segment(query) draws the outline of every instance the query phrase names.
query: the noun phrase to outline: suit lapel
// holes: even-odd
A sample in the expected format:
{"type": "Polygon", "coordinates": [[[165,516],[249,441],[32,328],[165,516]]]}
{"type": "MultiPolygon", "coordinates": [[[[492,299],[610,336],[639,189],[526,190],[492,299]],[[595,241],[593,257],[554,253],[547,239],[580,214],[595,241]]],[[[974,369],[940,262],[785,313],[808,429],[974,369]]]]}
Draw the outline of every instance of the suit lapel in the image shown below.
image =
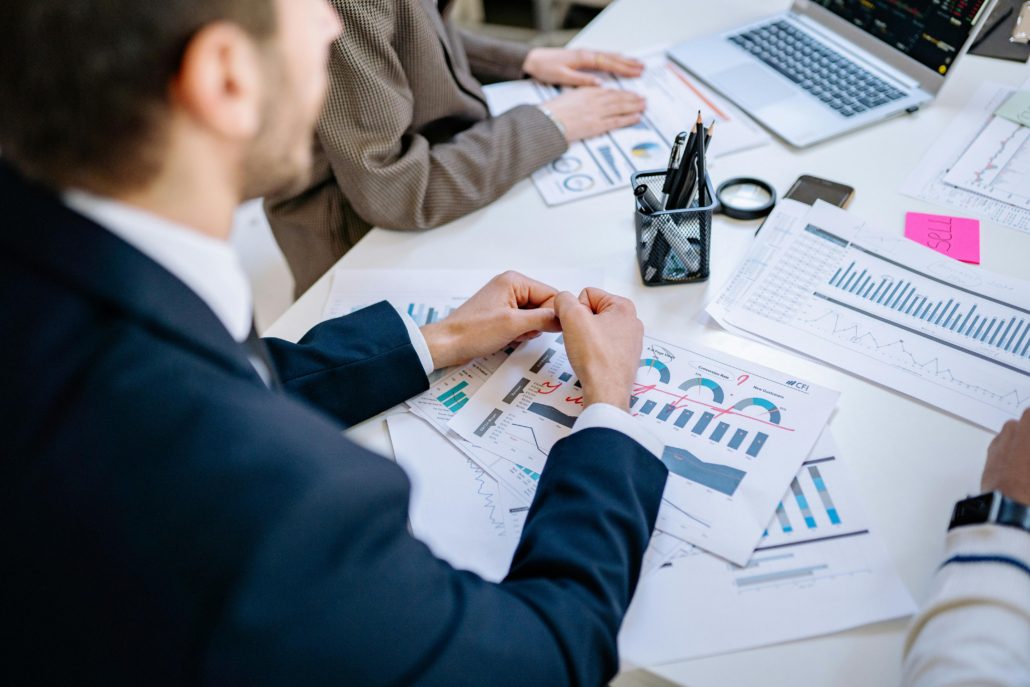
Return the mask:
{"type": "Polygon", "coordinates": [[[471,74],[468,69],[462,69],[459,65],[467,65],[467,59],[464,54],[456,56],[456,47],[452,45],[451,38],[442,15],[443,11],[446,7],[446,2],[439,6],[437,0],[420,0],[426,15],[436,31],[445,55],[451,75],[465,93],[480,102],[489,112],[489,108],[482,93],[482,86],[471,74]]]}
{"type": "Polygon", "coordinates": [[[4,208],[4,227],[0,231],[0,248],[26,264],[94,299],[115,308],[182,346],[216,361],[227,369],[263,384],[241,348],[206,304],[190,289],[165,269],[107,230],[66,207],[51,191],[30,183],[0,160],[0,207],[4,208]]]}

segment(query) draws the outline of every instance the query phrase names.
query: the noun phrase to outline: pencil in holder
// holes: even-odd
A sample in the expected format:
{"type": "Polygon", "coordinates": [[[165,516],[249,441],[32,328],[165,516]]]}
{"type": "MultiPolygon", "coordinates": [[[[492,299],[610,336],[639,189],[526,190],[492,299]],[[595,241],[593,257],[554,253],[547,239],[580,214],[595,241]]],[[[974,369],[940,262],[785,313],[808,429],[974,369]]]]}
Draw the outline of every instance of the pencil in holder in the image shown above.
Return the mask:
{"type": "MultiPolygon", "coordinates": [[[[706,173],[707,203],[701,207],[697,206],[698,194],[695,188],[686,208],[675,210],[659,210],[649,213],[643,211],[635,201],[635,226],[637,259],[643,283],[648,286],[691,283],[707,280],[709,275],[710,237],[713,211],[716,207],[715,196],[710,177],[706,173]]],[[[631,187],[646,186],[653,198],[662,199],[666,170],[638,172],[631,177],[631,187]]]]}

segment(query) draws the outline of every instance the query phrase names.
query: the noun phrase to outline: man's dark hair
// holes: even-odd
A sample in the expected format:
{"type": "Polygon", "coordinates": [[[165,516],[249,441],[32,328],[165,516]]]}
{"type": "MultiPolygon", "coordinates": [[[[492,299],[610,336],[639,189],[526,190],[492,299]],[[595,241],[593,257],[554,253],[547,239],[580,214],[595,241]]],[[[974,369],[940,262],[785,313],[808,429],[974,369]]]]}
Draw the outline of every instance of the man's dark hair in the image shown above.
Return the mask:
{"type": "Polygon", "coordinates": [[[215,21],[235,23],[259,40],[272,36],[276,28],[275,0],[0,0],[0,23],[5,35],[0,47],[0,152],[26,175],[55,186],[65,186],[87,177],[122,186],[146,182],[157,170],[170,82],[179,69],[185,48],[196,33],[215,21]]]}

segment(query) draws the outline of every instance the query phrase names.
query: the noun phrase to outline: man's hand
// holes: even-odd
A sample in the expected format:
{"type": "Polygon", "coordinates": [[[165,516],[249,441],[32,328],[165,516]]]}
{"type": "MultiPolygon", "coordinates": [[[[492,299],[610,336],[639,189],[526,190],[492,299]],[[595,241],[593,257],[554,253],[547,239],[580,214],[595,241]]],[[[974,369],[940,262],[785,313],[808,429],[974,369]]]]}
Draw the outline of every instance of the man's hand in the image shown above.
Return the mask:
{"type": "Polygon", "coordinates": [[[511,342],[530,339],[545,331],[561,331],[553,309],[553,299],[558,292],[553,288],[514,272],[507,272],[496,277],[444,320],[421,328],[430,350],[435,368],[440,369],[468,362],[474,358],[495,353],[511,342]]]}
{"type": "Polygon", "coordinates": [[[641,359],[643,328],[632,302],[598,289],[588,288],[581,293],[578,299],[570,293],[562,292],[555,298],[554,308],[563,330],[566,350],[569,360],[583,387],[585,407],[595,403],[606,403],[627,411],[634,380],[641,359]]]}
{"type": "Polygon", "coordinates": [[[614,53],[580,49],[576,50],[555,48],[537,48],[530,51],[523,65],[523,71],[530,76],[542,82],[562,86],[598,86],[602,83],[598,77],[583,71],[609,72],[622,77],[633,78],[639,77],[644,72],[644,64],[638,60],[614,53]]]}
{"type": "Polygon", "coordinates": [[[1007,496],[1023,504],[1030,504],[1030,410],[1026,410],[1019,421],[1012,420],[1006,423],[989,447],[987,459],[982,478],[982,487],[984,491],[999,490],[1007,496]]]}
{"type": "Polygon", "coordinates": [[[556,118],[565,126],[565,137],[569,143],[598,136],[612,130],[634,125],[640,122],[642,114],[646,108],[646,101],[637,94],[622,90],[592,87],[573,89],[565,92],[544,104],[556,118]]]}

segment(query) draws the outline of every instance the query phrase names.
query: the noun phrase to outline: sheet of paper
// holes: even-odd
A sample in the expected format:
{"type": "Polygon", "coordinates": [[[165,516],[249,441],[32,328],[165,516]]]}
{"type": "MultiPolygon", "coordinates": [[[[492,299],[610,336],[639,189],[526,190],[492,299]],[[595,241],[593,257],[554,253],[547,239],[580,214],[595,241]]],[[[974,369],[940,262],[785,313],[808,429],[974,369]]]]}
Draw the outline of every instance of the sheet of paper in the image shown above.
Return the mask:
{"type": "Polygon", "coordinates": [[[525,466],[498,456],[463,438],[448,428],[448,424],[453,417],[464,409],[470,399],[514,349],[508,349],[491,356],[476,360],[436,381],[429,390],[407,402],[411,412],[427,421],[455,447],[485,470],[508,492],[511,512],[515,518],[521,513],[523,517],[532,501],[541,474],[525,466]]]}
{"type": "Polygon", "coordinates": [[[499,581],[506,575],[520,537],[524,511],[512,512],[505,490],[479,466],[459,451],[438,432],[423,420],[409,413],[388,416],[387,422],[397,462],[405,470],[412,482],[410,520],[413,533],[430,547],[434,554],[458,568],[469,570],[491,581],[499,581]]]}
{"type": "Polygon", "coordinates": [[[825,433],[792,481],[767,528],[765,536],[746,566],[737,566],[689,546],[675,546],[675,539],[656,532],[645,559],[648,574],[642,578],[619,637],[622,657],[637,665],[654,665],[724,653],[814,636],[909,615],[915,611],[914,602],[902,583],[882,541],[872,533],[829,432],[825,433]]]}
{"type": "Polygon", "coordinates": [[[980,264],[980,222],[974,219],[932,214],[910,212],[906,214],[905,234],[907,238],[938,252],[966,263],[980,264]]]}
{"type": "MultiPolygon", "coordinates": [[[[942,134],[934,139],[934,143],[900,189],[904,194],[930,202],[957,208],[964,214],[991,220],[1018,230],[1030,231],[1030,210],[945,182],[945,176],[993,119],[996,111],[1015,90],[1001,84],[983,83],[965,107],[942,134]]],[[[1023,88],[1030,85],[1029,79],[1023,88]]]]}
{"type": "Polygon", "coordinates": [[[1030,90],[1021,90],[1012,94],[999,109],[995,113],[998,117],[1002,117],[1025,127],[1030,127],[1030,90]]]}
{"type": "MultiPolygon", "coordinates": [[[[647,67],[641,78],[631,79],[602,75],[607,87],[633,91],[647,98],[648,108],[641,123],[587,141],[574,143],[564,156],[534,173],[532,177],[534,184],[546,203],[553,206],[628,187],[631,175],[635,172],[665,168],[676,133],[692,127],[699,109],[706,124],[714,120],[717,124],[710,155],[714,157],[762,145],[769,141],[769,135],[730,103],[709,90],[669,60],[662,49],[638,55],[647,67]]],[[[521,104],[539,104],[558,96],[558,89],[530,81],[516,81],[487,86],[484,90],[492,113],[499,114],[521,104]]]]}
{"type": "Polygon", "coordinates": [[[718,321],[804,353],[907,394],[994,431],[1030,405],[1030,282],[995,274],[950,259],[899,236],[874,230],[857,216],[821,202],[813,208],[785,200],[769,218],[747,256],[708,311],[718,321]]]}
{"type": "Polygon", "coordinates": [[[995,116],[991,120],[953,165],[944,178],[945,183],[1025,210],[1030,210],[1030,128],[1021,125],[1004,118],[995,116]]]}
{"type": "MultiPolygon", "coordinates": [[[[664,443],[662,459],[670,470],[659,529],[739,563],[746,562],[784,489],[822,431],[836,403],[837,394],[795,377],[707,349],[682,347],[648,335],[630,403],[634,419],[654,432],[664,443]]],[[[454,432],[491,453],[537,472],[542,471],[553,443],[568,435],[582,409],[582,391],[565,354],[562,337],[551,335],[523,344],[497,370],[448,425],[454,432]]]]}

